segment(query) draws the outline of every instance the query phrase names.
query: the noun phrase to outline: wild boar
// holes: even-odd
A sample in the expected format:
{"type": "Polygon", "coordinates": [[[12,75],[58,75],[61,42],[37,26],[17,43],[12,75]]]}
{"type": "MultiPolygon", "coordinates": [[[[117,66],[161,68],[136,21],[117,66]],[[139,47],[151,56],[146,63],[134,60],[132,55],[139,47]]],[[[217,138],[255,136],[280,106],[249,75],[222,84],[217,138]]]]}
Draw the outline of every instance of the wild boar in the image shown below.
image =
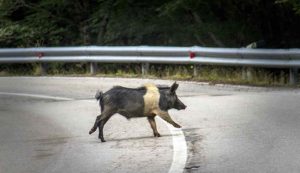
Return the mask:
{"type": "Polygon", "coordinates": [[[96,120],[93,126],[89,132],[90,135],[97,130],[97,126],[99,129],[99,139],[103,142],[105,142],[103,135],[103,128],[105,124],[113,115],[117,113],[127,118],[128,119],[136,117],[147,117],[148,120],[153,131],[154,137],[161,137],[156,127],[155,116],[157,115],[167,122],[171,124],[176,128],[180,128],[181,126],[173,121],[168,112],[172,108],[179,110],[185,109],[187,107],[177,98],[176,91],[179,85],[176,82],[170,87],[157,86],[153,84],[145,84],[144,86],[137,88],[127,88],[120,86],[116,86],[104,93],[98,91],[95,96],[96,99],[99,100],[99,104],[101,109],[101,115],[97,116],[96,120]]]}

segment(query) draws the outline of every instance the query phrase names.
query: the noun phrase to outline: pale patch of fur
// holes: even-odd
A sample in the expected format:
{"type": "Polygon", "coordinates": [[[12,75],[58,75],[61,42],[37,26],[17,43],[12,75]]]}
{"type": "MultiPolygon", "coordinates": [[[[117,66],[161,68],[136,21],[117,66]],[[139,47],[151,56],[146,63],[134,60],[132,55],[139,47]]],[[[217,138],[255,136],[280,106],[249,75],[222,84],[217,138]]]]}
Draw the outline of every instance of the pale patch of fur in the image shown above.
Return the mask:
{"type": "Polygon", "coordinates": [[[156,85],[149,83],[150,84],[145,84],[144,87],[146,87],[146,94],[143,96],[144,100],[144,114],[147,115],[148,115],[159,112],[160,111],[159,104],[160,94],[158,88],[157,89],[156,85]]]}

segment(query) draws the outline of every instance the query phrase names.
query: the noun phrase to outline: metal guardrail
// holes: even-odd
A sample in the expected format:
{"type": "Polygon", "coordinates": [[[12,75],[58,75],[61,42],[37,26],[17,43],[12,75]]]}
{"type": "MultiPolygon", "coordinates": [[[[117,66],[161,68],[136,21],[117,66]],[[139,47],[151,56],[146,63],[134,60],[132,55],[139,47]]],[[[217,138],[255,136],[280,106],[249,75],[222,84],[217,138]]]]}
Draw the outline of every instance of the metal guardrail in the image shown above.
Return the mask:
{"type": "MultiPolygon", "coordinates": [[[[202,64],[219,65],[242,66],[258,66],[267,67],[290,68],[291,80],[296,80],[296,73],[295,68],[300,67],[300,49],[259,49],[237,48],[208,48],[193,46],[195,47],[163,47],[141,46],[126,46],[122,47],[114,46],[88,46],[84,47],[60,47],[20,48],[10,48],[0,49],[0,63],[24,63],[39,62],[43,63],[50,62],[88,62],[93,63],[97,62],[108,63],[143,63],[143,71],[147,71],[147,63],[174,64],[202,64]]],[[[91,71],[94,71],[96,66],[92,63],[91,67],[91,71]]]]}

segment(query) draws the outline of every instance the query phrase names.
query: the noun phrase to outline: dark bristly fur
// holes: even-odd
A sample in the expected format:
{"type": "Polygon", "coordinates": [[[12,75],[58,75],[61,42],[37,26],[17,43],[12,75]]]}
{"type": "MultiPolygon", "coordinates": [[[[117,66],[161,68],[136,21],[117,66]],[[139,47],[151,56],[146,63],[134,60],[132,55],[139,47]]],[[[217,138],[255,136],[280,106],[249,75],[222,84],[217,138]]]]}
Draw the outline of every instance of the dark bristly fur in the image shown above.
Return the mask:
{"type": "Polygon", "coordinates": [[[179,128],[181,126],[174,122],[169,115],[167,111],[170,109],[174,108],[178,110],[185,109],[186,107],[178,98],[176,94],[176,89],[178,88],[178,84],[175,83],[171,87],[160,85],[156,86],[152,84],[137,88],[127,88],[120,86],[116,86],[104,93],[99,91],[96,93],[95,98],[99,100],[99,104],[101,108],[101,115],[97,116],[96,120],[92,128],[89,133],[90,134],[96,131],[97,127],[99,128],[99,139],[103,142],[105,141],[103,135],[103,128],[105,124],[111,117],[113,115],[117,113],[129,119],[135,117],[147,117],[153,131],[155,138],[160,136],[156,128],[155,118],[156,114],[175,127],[179,128]],[[149,105],[154,105],[154,107],[149,107],[149,105]],[[157,106],[155,105],[157,102],[157,106]]]}

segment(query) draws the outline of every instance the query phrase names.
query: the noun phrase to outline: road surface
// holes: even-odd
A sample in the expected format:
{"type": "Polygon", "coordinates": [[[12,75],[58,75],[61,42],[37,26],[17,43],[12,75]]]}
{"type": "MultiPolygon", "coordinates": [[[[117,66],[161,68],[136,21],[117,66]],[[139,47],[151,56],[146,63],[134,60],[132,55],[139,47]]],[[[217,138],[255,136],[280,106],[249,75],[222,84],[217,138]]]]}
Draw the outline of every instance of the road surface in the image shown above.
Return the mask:
{"type": "Polygon", "coordinates": [[[97,89],[105,91],[115,85],[121,85],[129,87],[136,87],[148,82],[171,85],[173,81],[141,79],[99,78],[88,77],[0,77],[0,173],[35,173],[86,172],[117,173],[122,172],[139,173],[154,172],[158,173],[169,172],[230,172],[300,172],[300,101],[300,89],[280,89],[221,85],[211,86],[203,83],[187,82],[179,82],[178,96],[189,107],[183,111],[172,110],[170,113],[175,121],[182,125],[181,131],[174,131],[161,120],[157,120],[158,128],[163,137],[153,138],[150,126],[145,118],[128,120],[118,115],[109,120],[104,129],[105,143],[99,141],[96,134],[88,135],[89,130],[99,112],[98,104],[93,97],[97,89]],[[183,137],[183,141],[180,141],[179,137],[183,137]]]}

